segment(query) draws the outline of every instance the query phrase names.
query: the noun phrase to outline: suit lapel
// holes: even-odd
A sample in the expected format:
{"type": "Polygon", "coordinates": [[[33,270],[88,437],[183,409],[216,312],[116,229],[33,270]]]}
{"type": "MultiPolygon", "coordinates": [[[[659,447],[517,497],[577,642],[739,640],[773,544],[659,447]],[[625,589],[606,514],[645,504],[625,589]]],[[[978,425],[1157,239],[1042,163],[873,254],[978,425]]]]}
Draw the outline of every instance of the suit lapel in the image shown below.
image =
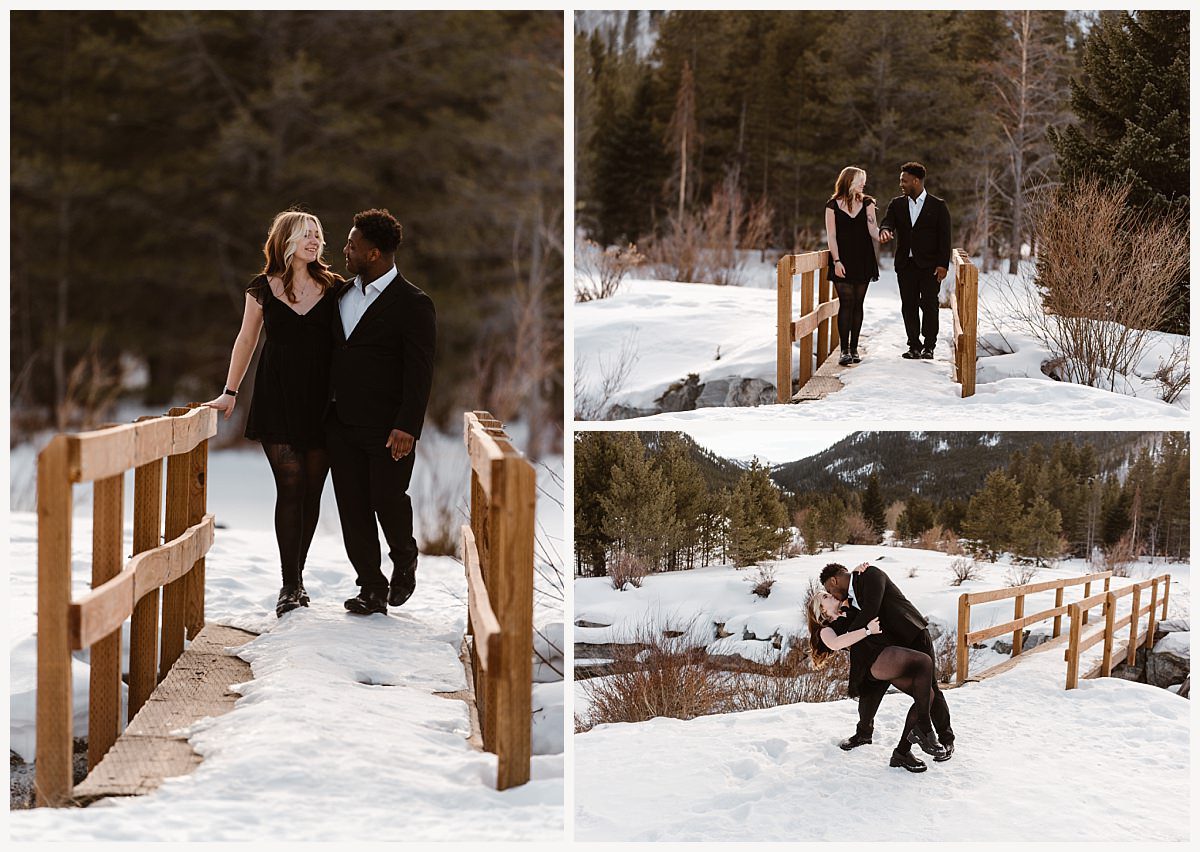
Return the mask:
{"type": "Polygon", "coordinates": [[[387,309],[387,307],[399,297],[402,284],[405,280],[398,274],[370,305],[356,324],[350,335],[350,340],[371,320],[387,309]]]}
{"type": "Polygon", "coordinates": [[[353,285],[353,281],[346,281],[338,290],[335,296],[335,310],[333,313],[333,320],[334,338],[337,343],[345,343],[346,339],[340,309],[340,303],[343,296],[353,285]]]}

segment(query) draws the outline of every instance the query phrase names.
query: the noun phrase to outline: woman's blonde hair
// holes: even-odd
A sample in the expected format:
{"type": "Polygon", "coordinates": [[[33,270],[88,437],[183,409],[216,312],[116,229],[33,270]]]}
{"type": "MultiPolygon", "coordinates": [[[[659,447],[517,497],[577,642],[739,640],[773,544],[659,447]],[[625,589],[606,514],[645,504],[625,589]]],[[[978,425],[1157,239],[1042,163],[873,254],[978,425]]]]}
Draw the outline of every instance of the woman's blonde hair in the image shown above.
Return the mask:
{"type": "Polygon", "coordinates": [[[822,668],[834,654],[820,638],[820,632],[827,624],[827,617],[821,606],[822,590],[815,590],[810,596],[805,606],[810,638],[810,655],[814,668],[822,668]]]}
{"type": "Polygon", "coordinates": [[[322,259],[325,244],[322,226],[315,215],[302,211],[290,210],[277,214],[270,227],[263,249],[265,260],[264,275],[281,278],[285,298],[291,303],[297,302],[294,293],[292,260],[309,226],[315,228],[320,243],[316,259],[308,264],[309,273],[324,292],[336,284],[339,279],[322,259]]]}
{"type": "MultiPolygon", "coordinates": [[[[835,188],[830,200],[845,200],[848,205],[851,200],[850,196],[850,188],[854,181],[860,174],[865,176],[865,170],[854,166],[847,166],[840,173],[835,183],[835,188]]],[[[861,201],[862,197],[861,193],[855,200],[861,201]]]]}

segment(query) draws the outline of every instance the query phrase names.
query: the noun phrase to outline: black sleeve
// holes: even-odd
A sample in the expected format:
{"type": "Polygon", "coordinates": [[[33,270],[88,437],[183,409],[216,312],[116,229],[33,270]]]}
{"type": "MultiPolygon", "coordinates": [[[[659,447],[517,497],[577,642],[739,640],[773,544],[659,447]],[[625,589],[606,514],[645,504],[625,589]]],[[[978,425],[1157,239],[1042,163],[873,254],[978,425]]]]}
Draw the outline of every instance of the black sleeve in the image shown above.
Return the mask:
{"type": "Polygon", "coordinates": [[[878,226],[880,230],[889,230],[895,233],[895,226],[893,220],[893,214],[894,200],[888,205],[883,219],[878,226]]]}
{"type": "Polygon", "coordinates": [[[940,215],[938,241],[938,265],[949,270],[951,254],[951,221],[947,206],[943,201],[940,205],[940,215]]]}
{"type": "Polygon", "coordinates": [[[268,279],[265,274],[260,274],[252,280],[246,290],[247,294],[253,297],[260,306],[264,305],[267,297],[270,293],[268,279]]]}
{"type": "Polygon", "coordinates": [[[407,315],[403,337],[403,399],[393,421],[393,428],[403,430],[419,440],[432,385],[433,362],[436,339],[436,317],[432,300],[423,292],[413,298],[407,309],[407,315]]]}
{"type": "Polygon", "coordinates": [[[884,589],[884,576],[882,571],[874,566],[868,566],[862,573],[858,574],[854,581],[855,591],[855,598],[858,604],[859,614],[848,624],[848,630],[854,630],[866,627],[869,621],[878,617],[884,589]]]}

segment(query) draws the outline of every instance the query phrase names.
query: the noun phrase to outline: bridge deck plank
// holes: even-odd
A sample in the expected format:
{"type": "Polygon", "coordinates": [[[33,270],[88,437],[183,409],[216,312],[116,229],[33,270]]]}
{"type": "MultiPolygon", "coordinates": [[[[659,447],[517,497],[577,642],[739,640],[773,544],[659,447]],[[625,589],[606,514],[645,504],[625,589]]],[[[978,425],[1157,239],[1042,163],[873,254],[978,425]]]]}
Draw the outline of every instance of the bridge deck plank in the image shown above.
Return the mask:
{"type": "MultiPolygon", "coordinates": [[[[791,402],[795,403],[819,400],[830,394],[841,390],[844,386],[839,377],[846,371],[851,369],[851,365],[841,365],[837,363],[838,352],[836,348],[830,355],[818,368],[812,376],[791,398],[791,402]]],[[[864,347],[860,354],[867,354],[864,347]]]]}
{"type": "Polygon", "coordinates": [[[201,718],[221,715],[232,709],[238,696],[229,687],[253,678],[249,664],[225,652],[226,648],[238,647],[255,638],[255,634],[233,628],[210,624],[203,629],[151,695],[113,747],[74,792],[74,797],[80,804],[111,796],[141,795],[154,791],[165,778],[191,773],[202,759],[191,750],[184,729],[201,718]]]}

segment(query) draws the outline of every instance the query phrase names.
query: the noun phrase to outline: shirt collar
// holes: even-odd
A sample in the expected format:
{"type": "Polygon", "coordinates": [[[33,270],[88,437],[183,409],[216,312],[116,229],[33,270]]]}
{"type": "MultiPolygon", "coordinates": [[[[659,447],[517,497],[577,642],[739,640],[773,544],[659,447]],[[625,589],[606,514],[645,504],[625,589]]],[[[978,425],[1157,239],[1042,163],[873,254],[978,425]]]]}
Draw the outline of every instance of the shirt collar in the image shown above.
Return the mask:
{"type": "Polygon", "coordinates": [[[399,275],[396,266],[393,264],[389,271],[377,279],[373,281],[364,288],[362,284],[361,275],[355,277],[354,284],[360,291],[365,293],[365,289],[372,289],[381,294],[385,288],[399,275]]]}
{"type": "Polygon", "coordinates": [[[920,206],[922,206],[927,194],[927,191],[923,189],[919,196],[915,199],[910,199],[910,203],[920,206]]]}
{"type": "Polygon", "coordinates": [[[854,590],[854,574],[851,572],[848,588],[848,598],[856,609],[861,609],[859,608],[854,590]]]}

